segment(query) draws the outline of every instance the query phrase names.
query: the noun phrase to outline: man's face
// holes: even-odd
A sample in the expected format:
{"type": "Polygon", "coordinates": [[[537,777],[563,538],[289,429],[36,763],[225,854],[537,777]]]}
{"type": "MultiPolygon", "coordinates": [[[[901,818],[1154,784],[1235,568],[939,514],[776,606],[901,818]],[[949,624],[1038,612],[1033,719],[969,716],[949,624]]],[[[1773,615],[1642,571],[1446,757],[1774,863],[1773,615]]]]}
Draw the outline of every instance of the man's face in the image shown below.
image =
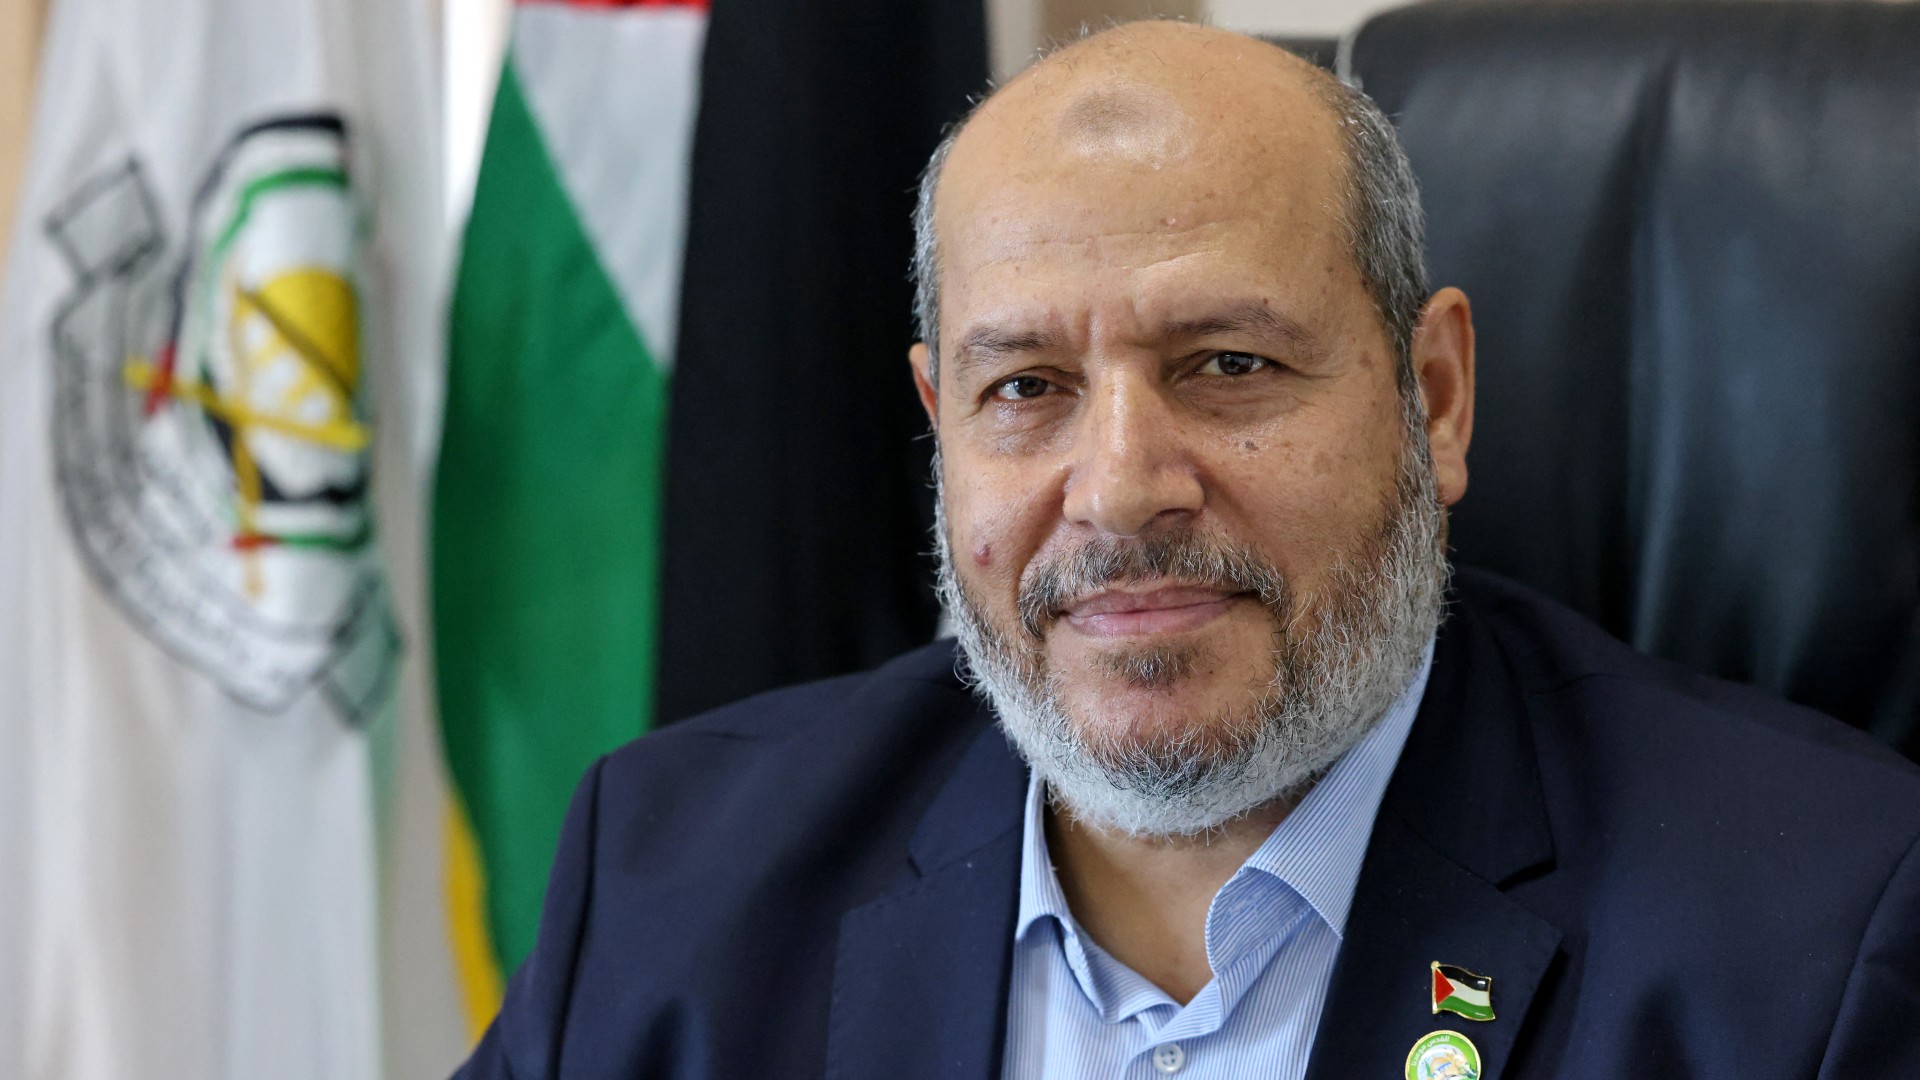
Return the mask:
{"type": "Polygon", "coordinates": [[[1410,439],[1389,341],[1345,245],[1342,151],[1332,122],[1318,106],[1236,138],[1173,94],[1119,78],[1028,120],[1013,117],[963,137],[948,165],[938,201],[942,316],[937,398],[915,351],[940,442],[945,537],[955,600],[1087,751],[1114,764],[1239,753],[1271,714],[1313,632],[1335,616],[1363,621],[1395,528],[1410,511],[1428,515],[1412,545],[1433,547],[1438,514],[1418,426],[1410,439]]]}

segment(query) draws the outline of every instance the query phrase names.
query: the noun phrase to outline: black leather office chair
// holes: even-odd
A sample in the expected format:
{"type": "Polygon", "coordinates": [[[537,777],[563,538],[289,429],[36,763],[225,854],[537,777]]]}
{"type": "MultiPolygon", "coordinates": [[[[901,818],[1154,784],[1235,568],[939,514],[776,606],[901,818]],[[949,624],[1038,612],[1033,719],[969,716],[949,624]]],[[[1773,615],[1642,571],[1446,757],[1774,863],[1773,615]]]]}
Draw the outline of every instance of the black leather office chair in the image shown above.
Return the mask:
{"type": "Polygon", "coordinates": [[[1575,605],[1636,646],[1712,673],[1759,684],[1868,728],[1920,758],[1920,5],[1863,3],[1624,3],[1440,2],[1376,16],[1348,44],[1341,65],[1395,118],[1426,194],[1434,283],[1461,285],[1472,298],[1481,337],[1471,491],[1454,516],[1457,558],[1514,576],[1575,605]]]}

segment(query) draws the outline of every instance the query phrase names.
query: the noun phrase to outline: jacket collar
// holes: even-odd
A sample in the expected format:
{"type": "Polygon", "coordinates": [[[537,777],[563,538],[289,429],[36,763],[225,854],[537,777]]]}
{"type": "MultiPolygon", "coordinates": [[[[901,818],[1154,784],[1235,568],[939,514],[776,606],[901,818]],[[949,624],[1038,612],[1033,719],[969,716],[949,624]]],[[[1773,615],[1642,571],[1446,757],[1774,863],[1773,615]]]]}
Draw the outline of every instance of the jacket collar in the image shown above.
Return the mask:
{"type": "Polygon", "coordinates": [[[922,877],[931,876],[1011,832],[1019,833],[1029,777],[1027,768],[993,720],[990,707],[981,702],[979,712],[982,729],[927,810],[908,844],[908,856],[915,871],[922,877]]]}
{"type": "Polygon", "coordinates": [[[828,1039],[827,1077],[845,1080],[883,1076],[985,1078],[999,1074],[1016,907],[1026,767],[989,720],[927,811],[908,846],[908,865],[897,888],[847,913],[841,922],[828,1039]]]}
{"type": "Polygon", "coordinates": [[[1409,1050],[1423,1036],[1443,1028],[1465,1034],[1480,1051],[1480,1080],[1499,1080],[1532,1000],[1560,948],[1561,931],[1511,899],[1502,888],[1547,870],[1554,856],[1525,695],[1493,631],[1470,603],[1454,607],[1440,635],[1432,681],[1375,824],[1341,953],[1331,983],[1306,1080],[1403,1075],[1409,1050]],[[1492,1022],[1432,1012],[1430,967],[1436,961],[1492,977],[1492,1022]]]}
{"type": "Polygon", "coordinates": [[[1422,706],[1384,800],[1384,807],[1398,813],[1418,835],[1465,869],[1495,886],[1552,861],[1554,852],[1525,693],[1498,640],[1475,604],[1455,603],[1436,642],[1435,665],[1422,706]]]}

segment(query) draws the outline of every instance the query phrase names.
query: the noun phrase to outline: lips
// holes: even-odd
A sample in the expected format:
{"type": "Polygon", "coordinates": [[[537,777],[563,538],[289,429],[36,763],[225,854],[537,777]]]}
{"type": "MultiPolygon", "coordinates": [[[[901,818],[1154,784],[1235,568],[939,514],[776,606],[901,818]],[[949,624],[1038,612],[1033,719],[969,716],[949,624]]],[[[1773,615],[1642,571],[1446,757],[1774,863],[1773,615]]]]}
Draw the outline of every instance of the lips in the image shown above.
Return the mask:
{"type": "Polygon", "coordinates": [[[1063,613],[1067,622],[1078,631],[1095,637],[1124,637],[1181,632],[1197,628],[1226,613],[1233,603],[1247,594],[1202,587],[1170,586],[1146,591],[1108,590],[1093,594],[1068,606],[1063,613]]]}

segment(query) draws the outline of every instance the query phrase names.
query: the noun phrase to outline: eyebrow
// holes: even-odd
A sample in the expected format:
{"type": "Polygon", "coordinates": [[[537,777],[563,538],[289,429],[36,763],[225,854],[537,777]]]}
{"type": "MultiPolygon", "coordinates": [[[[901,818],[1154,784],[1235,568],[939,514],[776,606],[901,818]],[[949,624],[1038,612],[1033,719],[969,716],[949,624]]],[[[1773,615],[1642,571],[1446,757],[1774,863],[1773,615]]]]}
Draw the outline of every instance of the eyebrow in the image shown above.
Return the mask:
{"type": "MultiPolygon", "coordinates": [[[[1208,314],[1166,322],[1160,329],[1160,336],[1169,340],[1188,340],[1218,335],[1246,334],[1268,342],[1283,343],[1313,354],[1320,351],[1319,339],[1295,319],[1274,310],[1261,300],[1247,300],[1228,304],[1208,314]]],[[[984,324],[968,331],[957,343],[953,365],[956,374],[1015,355],[1048,351],[1063,348],[1067,339],[1063,331],[1051,329],[1014,329],[984,324]]]]}
{"type": "Polygon", "coordinates": [[[980,326],[972,329],[963,336],[955,349],[954,374],[1012,355],[1046,351],[1060,348],[1065,343],[1065,333],[1048,329],[1014,330],[992,326],[980,326]]]}
{"type": "Polygon", "coordinates": [[[1274,310],[1262,301],[1248,300],[1230,304],[1218,310],[1195,318],[1176,320],[1165,324],[1162,334],[1171,339],[1190,339],[1219,335],[1248,334],[1263,340],[1286,343],[1305,350],[1318,351],[1319,341],[1315,335],[1295,319],[1274,310]]]}

